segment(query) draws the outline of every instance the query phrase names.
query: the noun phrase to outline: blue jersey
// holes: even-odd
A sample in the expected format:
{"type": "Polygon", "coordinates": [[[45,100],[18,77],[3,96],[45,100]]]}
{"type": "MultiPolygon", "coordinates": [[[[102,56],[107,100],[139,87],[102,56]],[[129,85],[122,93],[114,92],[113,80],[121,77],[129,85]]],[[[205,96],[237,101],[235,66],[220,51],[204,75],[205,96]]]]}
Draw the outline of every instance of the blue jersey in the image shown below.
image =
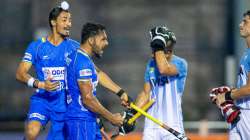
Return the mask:
{"type": "Polygon", "coordinates": [[[36,91],[31,98],[36,99],[38,98],[43,100],[47,102],[50,107],[55,111],[60,112],[65,112],[66,110],[66,104],[65,91],[66,85],[65,78],[66,60],[67,56],[79,47],[79,43],[73,40],[66,38],[57,46],[55,46],[48,41],[47,39],[43,38],[38,40],[31,43],[28,47],[22,60],[23,61],[31,63],[34,66],[38,81],[44,81],[48,79],[52,81],[60,81],[60,88],[59,88],[55,91],[50,92],[43,89],[37,89],[36,91]]]}
{"type": "MultiPolygon", "coordinates": [[[[171,64],[175,65],[178,71],[178,74],[174,76],[169,76],[160,74],[159,70],[156,63],[155,59],[151,59],[148,64],[145,73],[144,80],[145,78],[145,83],[150,83],[151,87],[151,93],[150,91],[151,97],[156,101],[148,111],[149,114],[158,119],[169,125],[169,126],[178,130],[181,132],[184,132],[182,121],[183,121],[182,117],[181,98],[184,91],[186,76],[187,78],[187,63],[184,59],[177,56],[173,55],[171,60],[171,64]]],[[[160,127],[148,119],[145,119],[145,128],[158,128],[160,127]]]]}
{"type": "MultiPolygon", "coordinates": [[[[250,71],[250,48],[247,48],[246,51],[245,51],[243,56],[241,57],[239,70],[238,75],[237,88],[241,88],[241,87],[246,85],[248,80],[248,76],[250,71]]],[[[237,100],[236,102],[238,106],[244,109],[250,109],[250,96],[248,96],[237,100]]]]}
{"type": "Polygon", "coordinates": [[[97,74],[94,63],[93,63],[91,59],[83,50],[79,49],[77,49],[77,51],[73,53],[69,56],[69,61],[67,68],[68,90],[69,96],[68,100],[67,100],[69,104],[67,109],[66,118],[69,119],[74,119],[91,120],[96,121],[96,114],[88,109],[82,102],[82,99],[80,90],[78,85],[78,81],[90,81],[92,84],[94,97],[96,94],[96,87],[98,83],[97,74]]]}

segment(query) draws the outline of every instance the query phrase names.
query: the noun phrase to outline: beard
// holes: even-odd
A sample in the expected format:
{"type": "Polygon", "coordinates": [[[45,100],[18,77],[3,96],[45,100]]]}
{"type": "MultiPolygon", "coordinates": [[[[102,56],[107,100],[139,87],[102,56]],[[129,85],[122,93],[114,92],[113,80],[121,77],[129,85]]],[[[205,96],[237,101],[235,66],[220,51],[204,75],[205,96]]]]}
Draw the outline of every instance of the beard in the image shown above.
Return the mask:
{"type": "Polygon", "coordinates": [[[103,51],[97,48],[99,47],[95,44],[91,47],[93,48],[93,53],[95,57],[99,59],[102,58],[103,54],[103,51]]]}
{"type": "Polygon", "coordinates": [[[94,52],[95,57],[99,59],[102,58],[102,54],[96,53],[94,52]]]}

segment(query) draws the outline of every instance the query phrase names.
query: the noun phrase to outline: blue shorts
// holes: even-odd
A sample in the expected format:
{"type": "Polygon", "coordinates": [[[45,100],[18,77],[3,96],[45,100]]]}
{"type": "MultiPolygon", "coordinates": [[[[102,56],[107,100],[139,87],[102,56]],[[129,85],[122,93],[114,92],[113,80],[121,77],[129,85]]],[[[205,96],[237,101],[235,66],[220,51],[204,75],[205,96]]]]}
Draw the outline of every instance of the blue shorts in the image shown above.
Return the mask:
{"type": "Polygon", "coordinates": [[[41,99],[31,99],[29,112],[27,118],[27,120],[28,122],[32,121],[36,121],[40,122],[43,127],[45,127],[49,120],[51,123],[51,127],[48,134],[47,139],[48,140],[64,140],[64,135],[63,131],[64,125],[64,112],[57,112],[53,111],[45,101],[41,99]]]}
{"type": "Polygon", "coordinates": [[[95,121],[77,120],[67,120],[65,123],[65,132],[66,140],[102,140],[102,137],[99,126],[95,121]]]}

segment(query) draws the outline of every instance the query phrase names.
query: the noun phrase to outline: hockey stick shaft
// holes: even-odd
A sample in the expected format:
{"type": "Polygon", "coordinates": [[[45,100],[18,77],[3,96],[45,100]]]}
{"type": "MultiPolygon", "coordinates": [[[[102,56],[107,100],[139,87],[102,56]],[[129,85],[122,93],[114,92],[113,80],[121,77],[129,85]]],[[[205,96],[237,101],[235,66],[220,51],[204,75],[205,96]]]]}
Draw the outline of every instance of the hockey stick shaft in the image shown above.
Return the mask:
{"type": "Polygon", "coordinates": [[[132,103],[130,105],[131,109],[132,108],[139,112],[146,117],[154,122],[160,126],[174,135],[180,140],[188,140],[188,138],[182,134],[175,130],[171,128],[159,120],[155,118],[149,114],[138,107],[132,103]]]}
{"type": "MultiPolygon", "coordinates": [[[[156,101],[153,99],[151,100],[146,104],[143,106],[141,110],[145,111],[149,109],[148,108],[152,106],[152,104],[156,101]]],[[[140,112],[137,112],[130,120],[129,118],[128,124],[131,124],[142,115],[140,112]]]]}

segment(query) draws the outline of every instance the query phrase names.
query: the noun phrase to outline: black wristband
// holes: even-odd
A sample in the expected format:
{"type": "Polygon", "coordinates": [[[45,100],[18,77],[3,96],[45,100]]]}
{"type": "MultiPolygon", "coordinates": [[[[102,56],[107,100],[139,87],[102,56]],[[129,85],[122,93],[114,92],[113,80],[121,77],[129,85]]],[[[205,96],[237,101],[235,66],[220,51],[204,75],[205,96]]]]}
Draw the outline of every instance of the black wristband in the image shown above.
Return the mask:
{"type": "Polygon", "coordinates": [[[34,88],[38,88],[38,86],[39,80],[35,79],[34,83],[33,81],[33,86],[34,88]]]}
{"type": "Polygon", "coordinates": [[[115,94],[119,97],[121,97],[123,93],[124,93],[126,92],[122,89],[121,89],[115,94]]]}
{"type": "Polygon", "coordinates": [[[233,100],[231,96],[231,91],[227,92],[225,94],[225,100],[233,100]]]}

